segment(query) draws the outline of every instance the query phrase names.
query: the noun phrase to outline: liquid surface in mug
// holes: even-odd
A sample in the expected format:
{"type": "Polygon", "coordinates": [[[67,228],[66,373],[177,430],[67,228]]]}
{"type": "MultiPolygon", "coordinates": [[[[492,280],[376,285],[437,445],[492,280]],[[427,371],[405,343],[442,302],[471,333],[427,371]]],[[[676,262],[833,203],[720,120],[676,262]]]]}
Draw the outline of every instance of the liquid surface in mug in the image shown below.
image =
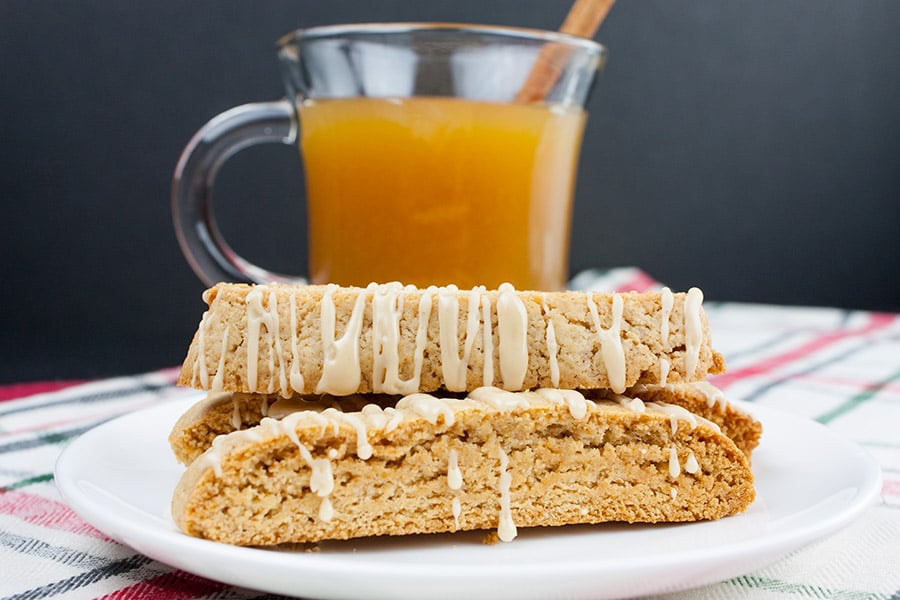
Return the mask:
{"type": "Polygon", "coordinates": [[[567,278],[571,206],[585,115],[582,109],[540,105],[509,105],[448,98],[421,97],[406,99],[336,99],[308,101],[301,106],[301,149],[306,168],[311,281],[363,286],[371,282],[399,281],[419,286],[457,284],[461,289],[483,284],[493,289],[508,280],[519,289],[561,290],[567,278]]]}

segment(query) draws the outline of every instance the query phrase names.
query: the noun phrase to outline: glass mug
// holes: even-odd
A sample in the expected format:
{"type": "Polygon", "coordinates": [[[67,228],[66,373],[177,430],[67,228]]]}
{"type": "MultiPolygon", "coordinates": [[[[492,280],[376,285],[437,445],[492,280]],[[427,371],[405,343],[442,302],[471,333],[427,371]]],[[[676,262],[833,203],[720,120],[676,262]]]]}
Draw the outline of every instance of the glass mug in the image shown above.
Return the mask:
{"type": "Polygon", "coordinates": [[[174,177],[172,205],[178,241],[194,270],[207,285],[220,281],[301,282],[307,279],[275,273],[242,258],[230,248],[216,226],[211,196],[217,171],[230,156],[249,145],[271,142],[299,145],[305,169],[310,282],[361,286],[392,281],[419,286],[455,284],[464,289],[480,285],[495,288],[507,281],[519,289],[559,290],[567,280],[572,199],[585,117],[584,105],[596,75],[605,60],[605,49],[593,41],[552,32],[498,27],[439,24],[368,24],[320,27],[295,31],[278,40],[278,52],[288,96],[285,100],[239,106],[214,118],[194,136],[180,158],[174,177]]]}

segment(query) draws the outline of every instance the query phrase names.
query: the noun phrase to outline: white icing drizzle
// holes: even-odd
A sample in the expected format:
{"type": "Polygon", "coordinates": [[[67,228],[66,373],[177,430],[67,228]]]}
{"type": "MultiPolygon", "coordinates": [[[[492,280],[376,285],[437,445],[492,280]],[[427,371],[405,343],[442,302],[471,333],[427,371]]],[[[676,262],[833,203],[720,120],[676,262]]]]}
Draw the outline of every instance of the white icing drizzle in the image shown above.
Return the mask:
{"type": "Polygon", "coordinates": [[[527,408],[529,405],[527,393],[518,393],[509,391],[494,387],[481,387],[474,390],[468,394],[468,399],[475,400],[485,404],[496,410],[503,412],[507,412],[519,408],[527,408]]]}
{"type": "Polygon", "coordinates": [[[542,310],[545,317],[545,336],[551,379],[551,383],[554,388],[558,388],[559,384],[560,374],[558,360],[558,346],[556,338],[554,326],[546,300],[546,294],[542,294],[542,310]]]}
{"type": "MultiPolygon", "coordinates": [[[[310,469],[310,490],[321,498],[318,516],[321,521],[328,522],[333,518],[333,505],[329,497],[334,489],[334,477],[330,458],[313,458],[310,451],[300,442],[295,430],[297,417],[288,417],[279,422],[272,419],[264,419],[264,421],[273,421],[280,424],[279,430],[283,432],[297,447],[301,457],[310,469]]],[[[303,413],[294,413],[298,416],[303,413]]]]}
{"type": "Polygon", "coordinates": [[[458,330],[459,308],[458,294],[459,290],[454,284],[438,289],[439,328],[441,355],[441,366],[445,387],[451,391],[462,391],[466,389],[466,376],[471,352],[478,323],[478,307],[480,303],[480,292],[485,288],[473,288],[469,295],[467,323],[462,355],[459,353],[458,330]]]}
{"type": "Polygon", "coordinates": [[[334,284],[328,284],[321,300],[321,335],[324,358],[321,377],[316,387],[316,393],[328,393],[336,395],[346,395],[358,391],[361,379],[361,371],[359,355],[359,338],[362,325],[366,294],[364,290],[359,291],[348,323],[340,339],[335,340],[335,308],[333,294],[339,287],[334,284]]]}
{"type": "MultiPolygon", "coordinates": [[[[260,345],[262,333],[262,327],[265,326],[267,336],[273,336],[272,329],[276,327],[274,336],[277,340],[277,312],[275,312],[274,322],[270,313],[264,306],[265,293],[268,289],[266,285],[258,285],[253,287],[247,295],[245,300],[247,307],[247,357],[246,362],[248,391],[252,393],[258,392],[258,374],[260,345]]],[[[270,379],[270,385],[267,391],[270,392],[274,381],[270,379]]],[[[274,353],[270,352],[270,362],[274,361],[274,353]]],[[[275,343],[273,339],[273,349],[275,343]]]]}
{"type": "Polygon", "coordinates": [[[296,300],[297,294],[296,290],[291,293],[289,304],[290,310],[291,357],[291,362],[289,380],[291,389],[296,392],[303,392],[304,388],[304,379],[300,371],[300,354],[298,344],[297,302],[296,300]]]}
{"type": "Polygon", "coordinates": [[[522,389],[528,366],[528,353],[527,330],[528,318],[526,309],[523,301],[516,293],[514,287],[508,283],[504,283],[499,286],[499,295],[497,301],[497,312],[499,339],[499,365],[503,388],[507,390],[517,390],[522,389]]]}
{"type": "Polygon", "coordinates": [[[678,491],[675,487],[671,488],[670,493],[672,500],[674,500],[676,499],[678,494],[678,491]]]}
{"type": "Polygon", "coordinates": [[[686,344],[685,359],[685,376],[687,380],[692,380],[698,364],[703,335],[701,312],[703,297],[702,291],[695,287],[688,291],[684,304],[684,320],[686,344]]]}
{"type": "Polygon", "coordinates": [[[623,301],[619,293],[613,294],[612,309],[612,322],[609,329],[605,329],[601,326],[597,308],[590,292],[586,296],[588,308],[594,323],[594,327],[601,342],[601,354],[613,392],[620,394],[625,391],[626,385],[625,354],[621,341],[621,330],[623,310],[623,301]]]}
{"type": "Polygon", "coordinates": [[[493,369],[493,339],[490,298],[486,295],[481,300],[483,331],[483,376],[482,380],[484,386],[489,386],[493,385],[494,376],[493,369]]]}
{"type": "MultiPolygon", "coordinates": [[[[216,477],[222,477],[222,468],[221,464],[222,456],[224,450],[223,445],[226,436],[221,435],[214,438],[211,447],[202,455],[197,459],[203,467],[212,468],[216,477]]],[[[245,432],[239,432],[242,434],[245,432]]]]}
{"type": "Polygon", "coordinates": [[[437,290],[436,286],[429,286],[420,296],[418,308],[418,320],[414,352],[414,372],[405,389],[397,392],[400,393],[411,393],[417,390],[419,386],[424,359],[424,351],[426,346],[427,340],[428,325],[432,308],[433,298],[437,290]]]}
{"type": "Polygon", "coordinates": [[[678,421],[683,421],[687,423],[691,429],[695,428],[699,423],[705,425],[713,429],[717,432],[721,432],[718,425],[700,416],[695,414],[680,406],[663,402],[658,401],[646,403],[646,406],[653,412],[664,414],[669,417],[673,435],[677,430],[678,421]]]}
{"type": "Polygon", "coordinates": [[[212,382],[211,391],[221,391],[224,387],[225,362],[228,338],[230,330],[230,326],[226,325],[223,334],[221,342],[219,364],[218,362],[217,370],[212,382]]]}
{"type": "Polygon", "coordinates": [[[690,474],[695,474],[699,471],[700,467],[698,462],[693,452],[694,451],[690,451],[687,459],[685,463],[684,467],[684,471],[690,474]]]}
{"type": "Polygon", "coordinates": [[[670,362],[664,358],[659,359],[660,364],[660,368],[659,385],[666,385],[668,375],[670,371],[670,362]]]}
{"type": "Polygon", "coordinates": [[[669,460],[669,474],[671,478],[675,479],[680,475],[681,469],[676,448],[674,446],[670,447],[669,460]]]}
{"type": "Polygon", "coordinates": [[[646,411],[646,405],[639,397],[630,397],[622,395],[615,395],[613,398],[623,407],[635,413],[642,414],[646,411]]]}
{"type": "Polygon", "coordinates": [[[335,425],[339,422],[343,422],[348,424],[355,429],[357,438],[356,453],[360,459],[366,460],[372,456],[373,450],[371,445],[368,441],[367,425],[363,413],[346,413],[334,408],[329,408],[321,412],[323,416],[333,420],[335,425]]]}
{"type": "Polygon", "coordinates": [[[500,461],[499,472],[498,490],[500,494],[500,510],[497,535],[501,541],[508,542],[513,540],[517,535],[517,529],[511,514],[511,502],[510,489],[512,480],[512,476],[508,471],[508,459],[507,455],[502,448],[498,448],[500,461]]]}
{"type": "Polygon", "coordinates": [[[238,400],[236,396],[232,395],[232,425],[235,430],[241,429],[242,423],[238,400]]]}
{"type": "Polygon", "coordinates": [[[694,414],[680,406],[661,402],[648,403],[648,407],[654,412],[662,413],[669,417],[673,435],[677,430],[679,420],[687,422],[691,429],[695,428],[697,424],[696,416],[694,414]]]}
{"type": "Polygon", "coordinates": [[[586,399],[582,393],[576,390],[549,388],[541,388],[533,392],[540,397],[553,404],[565,404],[568,408],[570,414],[573,418],[580,420],[586,417],[589,404],[594,405],[592,401],[586,399]]]}
{"type": "Polygon", "coordinates": [[[450,449],[448,456],[448,465],[447,478],[448,486],[451,490],[456,491],[461,490],[463,482],[462,475],[458,462],[458,452],[454,449],[450,449]]]}
{"type": "Polygon", "coordinates": [[[713,408],[716,404],[720,404],[723,408],[727,406],[727,400],[723,392],[707,381],[702,381],[689,384],[692,388],[703,395],[709,408],[713,408]]]}
{"type": "Polygon", "coordinates": [[[664,349],[667,349],[669,332],[669,321],[674,302],[674,296],[671,290],[667,287],[663,287],[661,291],[661,322],[660,333],[661,343],[664,349]]]}
{"type": "Polygon", "coordinates": [[[403,287],[397,282],[382,285],[370,284],[366,292],[372,294],[372,336],[373,358],[372,387],[374,393],[406,393],[398,391],[409,389],[404,384],[409,383],[401,380],[399,372],[400,358],[399,352],[400,342],[400,319],[403,308],[403,287]]]}
{"type": "Polygon", "coordinates": [[[459,518],[461,514],[461,505],[459,497],[453,497],[451,504],[451,512],[454,519],[454,529],[457,530],[459,529],[459,518]]]}
{"type": "Polygon", "coordinates": [[[443,416],[445,425],[448,427],[453,425],[455,421],[455,413],[451,405],[456,400],[450,399],[441,399],[428,394],[420,393],[416,393],[404,397],[397,402],[396,409],[398,412],[409,411],[421,417],[434,426],[437,422],[439,417],[443,416]]]}
{"type": "Polygon", "coordinates": [[[198,343],[197,358],[193,366],[192,380],[195,381],[199,380],[203,389],[208,388],[208,372],[205,353],[205,332],[207,327],[202,326],[207,322],[209,311],[203,313],[201,320],[201,326],[199,327],[197,345],[198,343]]]}
{"type": "Polygon", "coordinates": [[[318,514],[318,518],[323,522],[328,522],[332,520],[334,512],[333,505],[331,501],[330,497],[325,497],[321,499],[320,507],[318,514]]]}

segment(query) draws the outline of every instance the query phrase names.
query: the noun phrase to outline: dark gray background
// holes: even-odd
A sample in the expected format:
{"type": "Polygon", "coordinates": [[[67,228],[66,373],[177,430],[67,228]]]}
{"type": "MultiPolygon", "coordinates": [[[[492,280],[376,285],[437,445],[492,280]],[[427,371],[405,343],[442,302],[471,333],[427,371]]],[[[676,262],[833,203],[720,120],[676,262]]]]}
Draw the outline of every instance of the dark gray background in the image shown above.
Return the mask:
{"type": "MultiPolygon", "coordinates": [[[[592,96],[576,201],[571,270],[636,264],[674,288],[700,285],[711,299],[900,310],[899,235],[900,221],[900,1],[768,0],[753,2],[619,0],[597,37],[610,48],[610,61],[592,96]]],[[[288,30],[327,23],[398,20],[440,20],[556,28],[567,11],[569,0],[329,1],[162,0],[138,3],[107,0],[0,0],[0,190],[3,224],[0,240],[0,381],[129,374],[179,364],[202,310],[201,285],[183,258],[174,237],[169,210],[170,177],[182,147],[203,123],[226,108],[249,101],[276,99],[282,94],[273,41],[288,30]]],[[[216,191],[223,229],[238,251],[267,266],[293,272],[303,263],[300,157],[287,147],[248,150],[227,164],[216,191]]]]}

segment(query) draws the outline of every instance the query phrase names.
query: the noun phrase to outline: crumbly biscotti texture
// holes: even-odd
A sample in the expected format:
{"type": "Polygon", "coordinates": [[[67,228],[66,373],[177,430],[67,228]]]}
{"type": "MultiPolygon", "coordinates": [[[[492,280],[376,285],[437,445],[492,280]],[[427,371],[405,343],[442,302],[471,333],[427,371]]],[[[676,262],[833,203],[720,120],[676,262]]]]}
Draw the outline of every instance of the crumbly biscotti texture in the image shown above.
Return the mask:
{"type": "MultiPolygon", "coordinates": [[[[257,426],[264,417],[282,418],[288,414],[301,410],[321,411],[330,407],[337,407],[346,412],[361,410],[365,405],[373,403],[383,407],[394,406],[400,396],[364,394],[341,397],[322,395],[295,396],[288,401],[276,395],[268,395],[222,392],[211,392],[188,409],[175,424],[169,436],[169,443],[178,461],[186,466],[210,447],[217,436],[257,426]]],[[[749,414],[729,403],[720,390],[705,382],[683,384],[649,385],[626,390],[625,397],[677,405],[718,425],[724,434],[733,440],[739,449],[749,457],[758,444],[762,431],[762,425],[749,414]]],[[[594,393],[586,392],[588,396],[598,399],[616,396],[605,390],[594,393]]]]}
{"type": "Polygon", "coordinates": [[[218,284],[203,295],[208,305],[184,361],[178,384],[199,389],[289,395],[296,393],[387,393],[402,394],[440,390],[467,391],[489,384],[513,391],[543,387],[579,389],[610,388],[620,392],[633,385],[703,380],[707,375],[724,372],[724,358],[712,348],[705,314],[696,296],[690,302],[688,293],[670,294],[670,308],[662,292],[610,294],[579,292],[485,292],[403,289],[380,286],[368,289],[309,286],[218,284]],[[323,316],[333,311],[334,324],[323,327],[323,316]],[[504,319],[497,305],[505,300],[504,319]],[[377,296],[380,308],[373,308],[377,296]],[[323,377],[331,369],[333,377],[323,377]]]}
{"type": "Polygon", "coordinates": [[[737,446],[749,457],[754,449],[759,445],[763,430],[763,425],[749,414],[728,401],[724,393],[709,382],[695,382],[685,384],[641,385],[627,390],[626,395],[636,397],[646,402],[663,402],[675,404],[718,425],[724,434],[734,441],[737,446]]]}
{"type": "Polygon", "coordinates": [[[712,424],[701,419],[677,418],[675,432],[670,419],[672,409],[647,403],[642,413],[610,401],[587,402],[582,415],[566,404],[543,402],[538,392],[526,392],[529,401],[496,409],[490,403],[459,399],[437,408],[420,405],[390,426],[394,408],[366,413],[300,412],[281,420],[265,419],[259,426],[220,437],[206,453],[190,464],[175,491],[171,508],[176,525],[189,535],[235,545],[269,545],[371,536],[495,529],[502,540],[510,541],[521,527],[610,522],[677,522],[716,519],[744,511],[754,498],[753,479],[746,456],[712,424]]]}

